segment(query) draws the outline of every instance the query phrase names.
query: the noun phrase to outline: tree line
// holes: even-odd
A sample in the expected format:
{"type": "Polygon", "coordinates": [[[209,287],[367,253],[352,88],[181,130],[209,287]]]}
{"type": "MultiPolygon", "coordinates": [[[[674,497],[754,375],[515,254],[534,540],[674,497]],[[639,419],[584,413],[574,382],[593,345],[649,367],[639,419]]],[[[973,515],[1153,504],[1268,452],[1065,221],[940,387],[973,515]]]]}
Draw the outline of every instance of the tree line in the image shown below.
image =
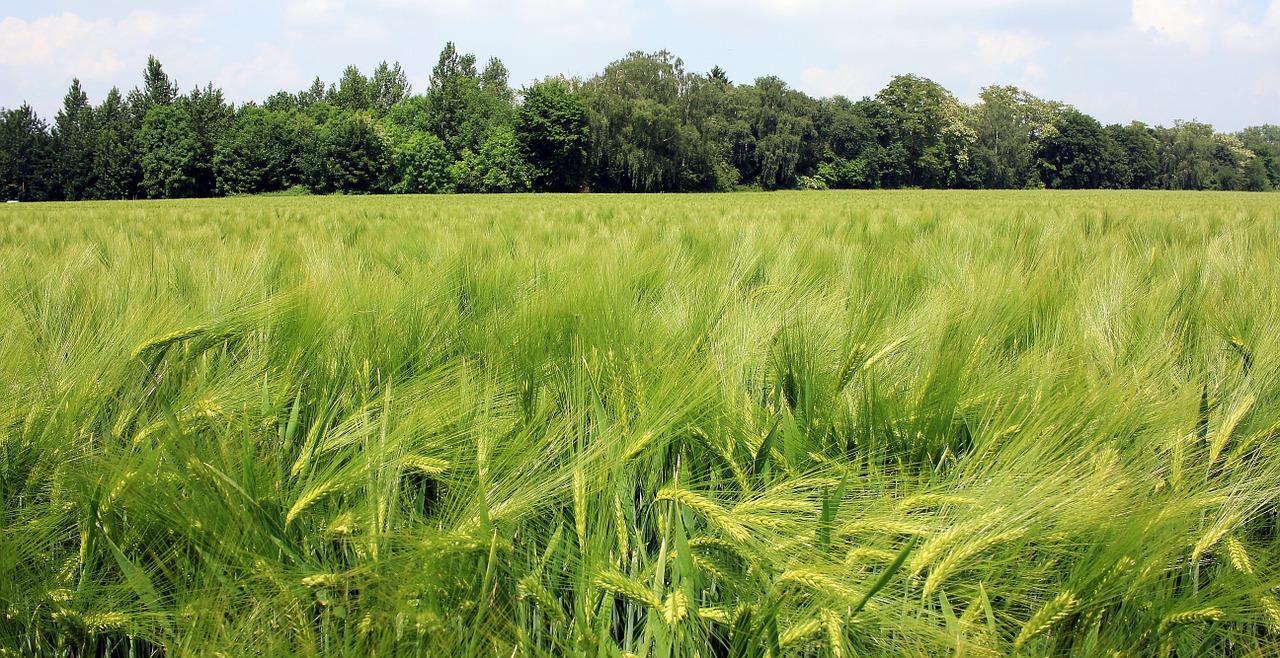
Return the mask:
{"type": "Polygon", "coordinates": [[[0,110],[0,199],[20,201],[200,197],[272,193],[416,193],[557,191],[678,192],[805,188],[876,188],[1270,190],[1280,188],[1280,126],[1262,125],[1228,135],[1198,121],[1178,121],[1173,126],[1107,125],[1065,103],[1042,99],[1011,85],[984,87],[976,104],[965,104],[936,82],[916,75],[898,75],[873,97],[813,99],[773,75],[736,85],[719,66],[704,74],[686,72],[680,59],[667,52],[629,54],[589,79],[548,78],[515,91],[509,84],[507,67],[496,57],[483,66],[449,42],[442,51],[424,93],[414,93],[400,64],[380,63],[368,76],[352,65],[328,86],[318,77],[305,91],[281,91],[261,102],[233,107],[211,83],[183,94],[154,57],[148,59],[141,86],[125,94],[114,87],[98,105],[92,105],[78,80],[73,81],[51,126],[28,105],[0,110]]]}

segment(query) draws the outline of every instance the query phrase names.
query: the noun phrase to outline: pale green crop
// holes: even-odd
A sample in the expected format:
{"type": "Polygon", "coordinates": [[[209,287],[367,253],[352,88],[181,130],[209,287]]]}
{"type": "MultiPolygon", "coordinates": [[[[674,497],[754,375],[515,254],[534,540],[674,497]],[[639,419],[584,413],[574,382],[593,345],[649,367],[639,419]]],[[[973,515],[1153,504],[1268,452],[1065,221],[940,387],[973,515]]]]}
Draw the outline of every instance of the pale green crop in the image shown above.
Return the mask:
{"type": "Polygon", "coordinates": [[[161,203],[21,204],[0,208],[0,655],[207,655],[600,656],[1271,655],[1279,652],[1280,342],[1280,206],[1270,194],[861,192],[709,195],[257,198],[161,203]]]}

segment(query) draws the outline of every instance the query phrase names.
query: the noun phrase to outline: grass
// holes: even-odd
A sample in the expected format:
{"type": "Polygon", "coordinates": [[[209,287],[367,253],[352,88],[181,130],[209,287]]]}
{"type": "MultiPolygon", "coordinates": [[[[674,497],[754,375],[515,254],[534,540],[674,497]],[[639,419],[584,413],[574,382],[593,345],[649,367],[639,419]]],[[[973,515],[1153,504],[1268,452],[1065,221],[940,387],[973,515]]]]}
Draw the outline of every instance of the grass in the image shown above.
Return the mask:
{"type": "Polygon", "coordinates": [[[1277,206],[1265,195],[1138,193],[962,193],[894,192],[711,196],[301,197],[150,203],[21,204],[0,209],[0,655],[531,655],[535,656],[1272,655],[1279,651],[1280,319],[1275,301],[1280,244],[1277,206]]]}

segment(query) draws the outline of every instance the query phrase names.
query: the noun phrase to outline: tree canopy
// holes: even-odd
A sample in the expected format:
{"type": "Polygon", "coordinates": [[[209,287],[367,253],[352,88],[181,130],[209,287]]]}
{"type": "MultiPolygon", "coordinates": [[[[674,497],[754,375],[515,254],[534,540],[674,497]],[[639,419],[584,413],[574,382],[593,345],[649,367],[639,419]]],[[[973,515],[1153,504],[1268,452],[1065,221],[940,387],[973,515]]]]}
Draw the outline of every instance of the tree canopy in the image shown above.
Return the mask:
{"type": "Polygon", "coordinates": [[[507,65],[495,57],[479,68],[477,57],[448,42],[441,51],[424,91],[415,93],[400,62],[380,61],[368,75],[352,64],[331,84],[317,77],[300,92],[280,91],[261,102],[234,107],[212,83],[183,94],[155,56],[147,59],[140,86],[125,94],[114,88],[96,106],[74,78],[51,125],[25,104],[0,111],[0,198],[20,201],[191,197],[269,193],[301,188],[314,193],[559,192],[583,190],[634,192],[809,188],[1112,188],[1264,191],[1280,188],[1280,126],[1263,124],[1229,135],[1199,121],[1177,121],[1172,126],[1104,125],[1079,109],[1010,86],[990,85],[968,106],[936,82],[917,75],[898,75],[872,97],[814,99],[773,75],[736,85],[719,65],[704,74],[688,71],[680,58],[669,52],[631,52],[588,78],[549,77],[518,89],[511,87],[507,65]]]}

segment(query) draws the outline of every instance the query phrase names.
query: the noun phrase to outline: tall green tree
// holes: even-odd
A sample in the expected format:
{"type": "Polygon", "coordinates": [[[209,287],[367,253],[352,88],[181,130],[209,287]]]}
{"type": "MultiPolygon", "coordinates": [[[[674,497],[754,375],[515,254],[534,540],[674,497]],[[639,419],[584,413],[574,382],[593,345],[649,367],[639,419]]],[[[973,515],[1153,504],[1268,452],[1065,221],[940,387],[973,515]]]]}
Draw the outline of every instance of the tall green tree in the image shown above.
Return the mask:
{"type": "Polygon", "coordinates": [[[416,131],[406,131],[394,126],[388,132],[390,143],[391,193],[432,194],[452,192],[455,185],[451,161],[443,141],[431,133],[424,130],[416,131]]]}
{"type": "Polygon", "coordinates": [[[695,88],[701,92],[702,98],[697,98],[696,105],[708,109],[710,114],[705,123],[704,138],[712,141],[711,147],[715,158],[717,175],[720,179],[717,189],[730,190],[738,186],[758,186],[760,160],[757,156],[757,140],[752,122],[753,108],[757,105],[754,90],[750,85],[734,86],[723,70],[717,72],[714,68],[707,78],[708,84],[695,88]]]}
{"type": "Polygon", "coordinates": [[[887,109],[892,123],[895,139],[905,151],[907,175],[903,183],[910,186],[935,187],[950,187],[958,182],[961,172],[968,164],[970,146],[976,139],[974,132],[965,122],[961,105],[951,93],[934,81],[915,75],[898,75],[876,97],[887,109]]]}
{"type": "Polygon", "coordinates": [[[369,111],[379,118],[385,117],[395,105],[408,96],[410,88],[406,75],[397,61],[393,66],[382,60],[376,68],[372,77],[365,77],[355,65],[346,67],[338,83],[325,93],[325,100],[346,112],[369,111]]]}
{"type": "Polygon", "coordinates": [[[136,88],[130,92],[128,99],[128,105],[133,113],[136,124],[140,125],[153,106],[168,106],[174,103],[179,95],[177,83],[172,80],[164,70],[159,60],[153,56],[149,56],[145,70],[142,88],[136,88]]]}
{"type": "Polygon", "coordinates": [[[390,161],[386,142],[379,126],[368,116],[356,113],[338,115],[325,122],[318,130],[314,141],[305,155],[303,168],[307,186],[316,193],[327,194],[336,192],[351,193],[371,193],[385,191],[390,161]]]}
{"type": "Polygon", "coordinates": [[[1237,134],[1243,145],[1256,155],[1256,162],[1250,167],[1266,176],[1268,189],[1280,188],[1280,125],[1266,125],[1249,127],[1237,134]]]}
{"type": "Polygon", "coordinates": [[[196,88],[180,100],[180,106],[187,116],[189,129],[193,132],[197,146],[196,160],[193,164],[197,186],[197,196],[213,196],[216,188],[216,176],[214,162],[217,144],[221,141],[232,124],[234,117],[234,110],[225,100],[221,90],[209,84],[204,89],[196,88]]]}
{"type": "Polygon", "coordinates": [[[1257,159],[1255,154],[1244,146],[1243,142],[1235,135],[1214,132],[1212,153],[1214,189],[1225,191],[1260,191],[1266,189],[1266,178],[1265,173],[1252,166],[1253,162],[1257,159]]]}
{"type": "Polygon", "coordinates": [[[460,158],[463,151],[477,148],[483,138],[484,118],[479,115],[483,112],[479,106],[480,80],[475,64],[475,55],[459,53],[454,43],[450,42],[445,46],[433,71],[427,96],[429,111],[434,134],[444,142],[452,158],[460,158]]]}
{"type": "Polygon", "coordinates": [[[905,178],[907,174],[903,165],[905,156],[893,140],[893,128],[885,106],[873,98],[864,98],[856,102],[840,96],[820,101],[815,127],[822,156],[817,172],[826,185],[833,188],[877,188],[905,178]]]}
{"type": "Polygon", "coordinates": [[[171,105],[155,105],[147,112],[137,136],[142,177],[142,187],[148,197],[154,199],[196,197],[198,190],[195,167],[198,157],[199,149],[194,132],[190,129],[185,112],[171,105]]]}
{"type": "Polygon", "coordinates": [[[329,90],[321,78],[317,76],[308,88],[295,94],[284,91],[279,92],[268,99],[265,106],[272,111],[291,111],[296,110],[306,112],[313,104],[325,102],[329,90]]]}
{"type": "Polygon", "coordinates": [[[141,177],[136,147],[135,128],[131,111],[119,89],[113,87],[101,103],[92,111],[93,129],[88,135],[93,185],[89,197],[99,199],[127,199],[137,196],[141,177]]]}
{"type": "Polygon", "coordinates": [[[171,105],[155,105],[148,111],[138,135],[143,187],[150,198],[211,197],[217,189],[214,161],[216,145],[230,124],[233,112],[223,99],[222,92],[210,84],[203,89],[196,88],[171,105]]]}
{"type": "Polygon", "coordinates": [[[714,83],[721,88],[727,88],[732,86],[732,83],[726,71],[718,65],[715,65],[707,74],[708,80],[714,83]]]}
{"type": "Polygon", "coordinates": [[[48,131],[47,125],[27,103],[17,108],[8,110],[0,109],[0,200],[43,201],[53,199],[55,191],[52,185],[56,164],[53,148],[53,140],[48,131]]]}
{"type": "Polygon", "coordinates": [[[1041,183],[1036,160],[1037,153],[1044,139],[1054,134],[1056,117],[1065,109],[1061,103],[1047,101],[1014,86],[989,86],[980,91],[980,102],[972,108],[970,121],[975,140],[970,149],[970,166],[981,187],[991,189],[1036,187],[1041,183]]]}
{"type": "Polygon", "coordinates": [[[1215,148],[1213,137],[1214,131],[1211,125],[1196,121],[1176,121],[1173,127],[1156,129],[1156,135],[1160,143],[1160,187],[1164,189],[1187,190],[1207,190],[1215,187],[1213,152],[1215,148]]]}
{"type": "Polygon", "coordinates": [[[306,115],[296,112],[275,112],[255,106],[245,106],[238,111],[230,127],[215,148],[214,163],[216,178],[216,191],[217,195],[252,194],[284,190],[303,183],[302,158],[314,128],[306,115]]]}
{"type": "Polygon", "coordinates": [[[372,76],[369,81],[369,92],[371,109],[376,117],[381,118],[386,117],[396,105],[400,103],[410,96],[411,90],[407,75],[402,69],[398,61],[390,65],[384,60],[376,67],[372,76]]]}
{"type": "Polygon", "coordinates": [[[509,83],[509,71],[499,58],[494,57],[490,59],[480,75],[480,88],[501,107],[513,107],[515,100],[515,94],[509,83]]]}
{"type": "Polygon", "coordinates": [[[406,133],[429,132],[434,135],[436,123],[431,114],[430,100],[424,95],[419,94],[410,96],[393,106],[383,123],[406,133]]]}
{"type": "Polygon", "coordinates": [[[750,124],[753,132],[756,182],[765,189],[794,187],[798,170],[807,146],[815,135],[812,116],[816,110],[811,99],[802,93],[791,89],[780,78],[770,76],[757,79],[751,93],[750,124]]]}
{"type": "Polygon", "coordinates": [[[1112,125],[1107,127],[1107,132],[1115,142],[1124,152],[1124,158],[1128,175],[1128,187],[1136,189],[1155,189],[1159,183],[1160,161],[1160,144],[1151,129],[1139,122],[1133,122],[1127,126],[1112,125]]]}
{"type": "Polygon", "coordinates": [[[342,75],[325,96],[325,100],[340,110],[349,111],[361,111],[370,110],[374,104],[372,97],[372,81],[354,65],[343,70],[342,75]]]}
{"type": "Polygon", "coordinates": [[[532,177],[530,168],[522,153],[513,129],[508,126],[497,126],[490,130],[485,140],[477,151],[464,151],[462,160],[456,162],[452,169],[458,191],[487,193],[526,192],[532,190],[532,177]]]}
{"type": "Polygon", "coordinates": [[[1126,186],[1126,156],[1124,151],[1110,136],[1096,119],[1073,109],[1063,112],[1056,123],[1057,132],[1044,140],[1040,159],[1041,177],[1049,187],[1072,189],[1118,188],[1126,186]]]}
{"type": "Polygon", "coordinates": [[[520,149],[530,168],[533,188],[538,191],[561,192],[578,190],[587,181],[590,140],[588,111],[585,101],[571,90],[568,82],[562,79],[549,79],[526,88],[523,93],[523,102],[516,112],[514,133],[520,149]]]}
{"type": "Polygon", "coordinates": [[[591,160],[594,171],[593,187],[621,191],[690,191],[716,188],[718,180],[715,155],[703,133],[704,123],[697,92],[706,79],[685,72],[682,60],[665,51],[651,54],[636,52],[607,66],[603,72],[585,83],[581,92],[590,112],[592,145],[591,160]]]}
{"type": "Polygon", "coordinates": [[[195,183],[187,182],[182,161],[188,149],[182,148],[183,130],[177,127],[181,114],[171,110],[179,94],[177,83],[170,78],[157,58],[149,56],[144,72],[142,87],[134,89],[129,93],[126,106],[132,118],[133,150],[138,173],[137,192],[152,198],[167,198],[169,194],[194,195],[195,183]]]}
{"type": "Polygon", "coordinates": [[[1269,188],[1269,180],[1264,164],[1253,164],[1258,156],[1247,147],[1239,136],[1217,133],[1210,124],[1196,121],[1178,121],[1173,127],[1156,129],[1156,136],[1160,143],[1161,187],[1168,189],[1212,190],[1260,190],[1269,188]]]}
{"type": "Polygon", "coordinates": [[[92,147],[91,141],[93,128],[92,109],[78,79],[74,79],[64,99],[63,106],[56,115],[52,133],[57,165],[57,193],[62,199],[73,200],[88,198],[93,188],[92,147]]]}

